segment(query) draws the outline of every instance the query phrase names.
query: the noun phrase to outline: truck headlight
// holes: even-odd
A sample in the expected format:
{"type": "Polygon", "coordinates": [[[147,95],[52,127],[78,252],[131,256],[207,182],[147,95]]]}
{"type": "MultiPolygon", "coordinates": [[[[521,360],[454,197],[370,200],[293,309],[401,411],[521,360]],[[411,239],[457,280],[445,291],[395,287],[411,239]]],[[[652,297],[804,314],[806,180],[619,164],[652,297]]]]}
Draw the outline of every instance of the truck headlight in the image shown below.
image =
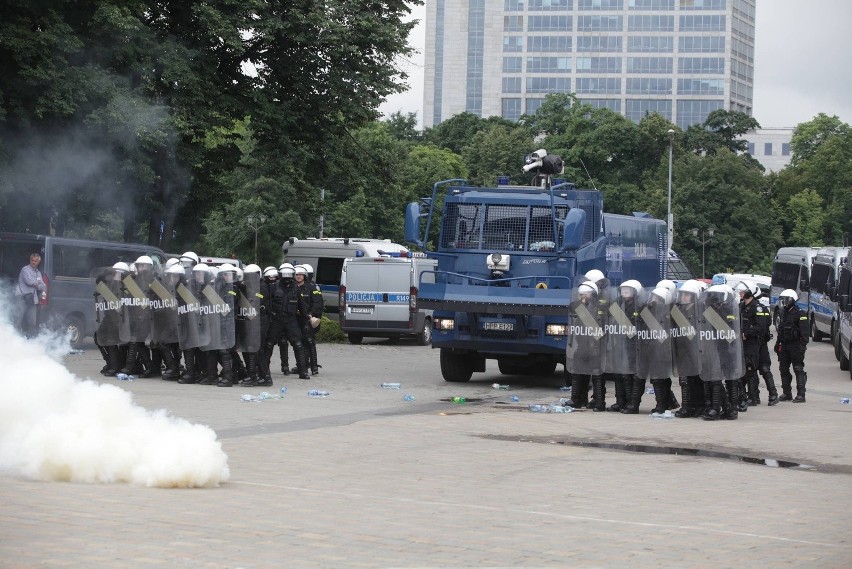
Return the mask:
{"type": "Polygon", "coordinates": [[[546,336],[567,336],[567,325],[563,324],[546,324],[546,336]]]}
{"type": "Polygon", "coordinates": [[[434,328],[437,330],[454,330],[454,318],[434,318],[434,328]]]}

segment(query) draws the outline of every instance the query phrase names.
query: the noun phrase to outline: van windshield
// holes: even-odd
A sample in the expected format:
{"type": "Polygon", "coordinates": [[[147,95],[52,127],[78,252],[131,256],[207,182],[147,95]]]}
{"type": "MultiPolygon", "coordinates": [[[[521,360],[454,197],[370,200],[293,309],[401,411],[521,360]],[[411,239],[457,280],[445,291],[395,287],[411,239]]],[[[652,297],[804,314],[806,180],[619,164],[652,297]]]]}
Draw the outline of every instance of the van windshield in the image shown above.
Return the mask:
{"type": "Polygon", "coordinates": [[[789,263],[778,262],[773,265],[772,285],[779,288],[797,290],[799,282],[799,273],[800,265],[789,263]]]}
{"type": "MultiPolygon", "coordinates": [[[[556,241],[553,229],[552,211],[550,207],[504,204],[448,203],[443,216],[441,245],[441,249],[460,249],[522,251],[540,252],[556,250],[556,241]]],[[[569,207],[562,205],[555,208],[557,220],[565,220],[569,207]]]]}

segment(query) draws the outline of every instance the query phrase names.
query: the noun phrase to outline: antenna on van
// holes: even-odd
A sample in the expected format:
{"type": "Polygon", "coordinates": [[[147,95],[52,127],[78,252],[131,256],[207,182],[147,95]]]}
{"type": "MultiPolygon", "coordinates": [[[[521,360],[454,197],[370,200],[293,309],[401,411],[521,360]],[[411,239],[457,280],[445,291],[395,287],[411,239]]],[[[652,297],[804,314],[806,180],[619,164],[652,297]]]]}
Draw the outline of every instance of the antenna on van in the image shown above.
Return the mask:
{"type": "Polygon", "coordinates": [[[597,189],[591,176],[582,159],[578,157],[586,173],[589,178],[592,185],[595,190],[597,191],[597,189]]]}

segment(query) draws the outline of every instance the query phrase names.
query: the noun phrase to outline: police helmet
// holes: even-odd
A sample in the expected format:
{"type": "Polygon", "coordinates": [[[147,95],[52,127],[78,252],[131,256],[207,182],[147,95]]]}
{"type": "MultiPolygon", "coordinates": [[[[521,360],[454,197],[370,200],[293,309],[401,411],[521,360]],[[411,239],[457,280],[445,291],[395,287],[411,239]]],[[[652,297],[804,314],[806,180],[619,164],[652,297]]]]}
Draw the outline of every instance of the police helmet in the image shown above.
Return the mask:
{"type": "Polygon", "coordinates": [[[236,267],[228,263],[224,263],[217,268],[217,275],[222,275],[223,279],[228,280],[226,281],[230,282],[236,279],[236,267]]]}
{"type": "Polygon", "coordinates": [[[585,278],[596,283],[600,282],[600,281],[605,279],[603,272],[597,269],[593,269],[585,273],[585,278]]]}
{"type": "Polygon", "coordinates": [[[142,255],[136,259],[135,264],[139,265],[140,264],[146,264],[153,265],[153,261],[151,257],[146,255],[142,255]]]}
{"type": "Polygon", "coordinates": [[[670,291],[674,291],[677,287],[675,283],[668,279],[663,279],[658,282],[655,288],[664,288],[670,291]]]}
{"type": "Polygon", "coordinates": [[[196,273],[207,272],[211,270],[209,266],[203,263],[199,263],[193,267],[193,273],[196,273]]]}
{"type": "Polygon", "coordinates": [[[285,262],[280,265],[278,269],[280,275],[286,268],[286,270],[291,270],[295,267],[290,263],[285,262]]]}
{"type": "Polygon", "coordinates": [[[184,275],[185,273],[183,267],[178,263],[176,263],[166,269],[165,273],[168,275],[184,275]]]}
{"type": "Polygon", "coordinates": [[[599,292],[597,285],[594,282],[588,281],[579,285],[578,290],[578,295],[585,295],[592,294],[597,295],[599,292]]]}
{"type": "Polygon", "coordinates": [[[186,267],[191,267],[198,264],[200,260],[197,254],[191,251],[187,251],[181,255],[180,260],[181,264],[186,267]]]}
{"type": "Polygon", "coordinates": [[[278,270],[273,267],[268,267],[264,269],[263,276],[267,278],[276,278],[276,280],[279,276],[278,270]]]}
{"type": "Polygon", "coordinates": [[[179,266],[180,264],[180,259],[176,258],[172,258],[168,259],[165,264],[165,269],[168,269],[174,266],[179,266]]]}
{"type": "Polygon", "coordinates": [[[130,268],[127,263],[123,262],[117,262],[111,267],[114,269],[118,271],[122,271],[126,273],[130,272],[130,268]]]}
{"type": "Polygon", "coordinates": [[[642,285],[639,281],[631,279],[622,283],[620,286],[621,294],[623,297],[634,298],[638,295],[638,292],[642,289],[642,285]]]}
{"type": "Polygon", "coordinates": [[[258,265],[254,264],[248,264],[243,270],[244,273],[261,273],[261,269],[258,265]]]}
{"type": "Polygon", "coordinates": [[[717,305],[726,302],[733,297],[734,293],[730,286],[720,284],[711,286],[704,292],[711,304],[717,305]]]}
{"type": "Polygon", "coordinates": [[[284,268],[280,270],[280,276],[285,279],[293,279],[295,275],[295,269],[291,266],[287,267],[284,267],[284,268]]]}
{"type": "Polygon", "coordinates": [[[702,288],[699,282],[694,280],[687,280],[678,290],[678,298],[680,303],[690,303],[695,301],[702,291],[702,288]]]}
{"type": "Polygon", "coordinates": [[[798,299],[798,295],[794,290],[790,289],[785,289],[779,296],[779,300],[784,306],[788,307],[792,307],[798,299]]]}
{"type": "Polygon", "coordinates": [[[306,263],[302,265],[306,270],[308,274],[308,275],[312,275],[314,272],[314,271],[313,267],[309,264],[306,263]]]}
{"type": "Polygon", "coordinates": [[[243,269],[239,268],[240,267],[235,267],[236,278],[236,282],[242,282],[244,273],[243,269]]]}
{"type": "Polygon", "coordinates": [[[658,286],[652,290],[650,301],[656,300],[668,304],[669,302],[672,291],[667,288],[662,286],[658,286]]]}
{"type": "Polygon", "coordinates": [[[294,274],[296,275],[300,275],[307,276],[307,271],[304,265],[297,265],[294,269],[294,274]]]}

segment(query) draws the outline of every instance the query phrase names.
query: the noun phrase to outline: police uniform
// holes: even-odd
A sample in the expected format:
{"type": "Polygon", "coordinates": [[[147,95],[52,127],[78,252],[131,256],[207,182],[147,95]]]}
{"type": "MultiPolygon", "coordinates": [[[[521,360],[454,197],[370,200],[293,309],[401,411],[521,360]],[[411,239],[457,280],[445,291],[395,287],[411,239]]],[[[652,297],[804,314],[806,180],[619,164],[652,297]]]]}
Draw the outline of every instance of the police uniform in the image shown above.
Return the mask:
{"type": "Polygon", "coordinates": [[[775,345],[775,351],[778,355],[782,384],[782,392],[781,401],[805,402],[805,388],[807,376],[804,370],[804,356],[809,339],[808,332],[808,316],[794,304],[780,309],[777,330],[779,335],[775,345]],[[795,373],[797,393],[796,397],[792,398],[792,376],[790,372],[791,364],[795,373]]]}

